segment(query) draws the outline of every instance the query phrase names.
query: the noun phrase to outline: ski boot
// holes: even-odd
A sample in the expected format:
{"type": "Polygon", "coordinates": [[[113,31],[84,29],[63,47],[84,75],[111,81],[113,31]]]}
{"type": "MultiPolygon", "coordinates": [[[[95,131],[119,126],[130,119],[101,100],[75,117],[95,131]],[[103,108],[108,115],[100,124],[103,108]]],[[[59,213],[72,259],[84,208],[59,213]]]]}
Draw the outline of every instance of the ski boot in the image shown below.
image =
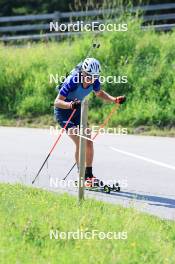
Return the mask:
{"type": "Polygon", "coordinates": [[[102,187],[103,186],[103,182],[98,179],[94,176],[90,177],[85,178],[85,187],[89,188],[93,188],[102,187]]]}

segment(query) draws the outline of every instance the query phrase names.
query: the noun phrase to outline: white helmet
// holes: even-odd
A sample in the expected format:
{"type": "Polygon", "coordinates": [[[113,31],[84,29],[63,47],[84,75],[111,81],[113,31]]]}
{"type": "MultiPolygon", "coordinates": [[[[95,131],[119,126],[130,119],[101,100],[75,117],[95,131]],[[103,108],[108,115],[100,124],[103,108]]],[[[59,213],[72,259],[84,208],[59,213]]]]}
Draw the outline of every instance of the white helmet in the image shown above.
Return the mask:
{"type": "Polygon", "coordinates": [[[93,58],[86,58],[83,63],[82,66],[82,70],[89,74],[90,75],[92,75],[94,77],[98,77],[100,74],[101,69],[99,61],[93,58]]]}

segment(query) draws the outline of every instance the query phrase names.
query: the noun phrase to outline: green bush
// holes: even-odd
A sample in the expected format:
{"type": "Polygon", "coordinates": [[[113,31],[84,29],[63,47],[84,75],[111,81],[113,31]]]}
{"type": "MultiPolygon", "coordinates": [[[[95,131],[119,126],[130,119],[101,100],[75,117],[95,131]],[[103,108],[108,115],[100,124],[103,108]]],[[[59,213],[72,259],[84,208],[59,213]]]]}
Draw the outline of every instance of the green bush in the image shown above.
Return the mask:
{"type": "MultiPolygon", "coordinates": [[[[116,76],[127,76],[128,83],[115,83],[111,84],[105,83],[102,85],[105,90],[115,96],[123,94],[127,94],[127,102],[111,120],[109,125],[117,126],[122,125],[136,126],[141,125],[171,126],[175,125],[175,76],[174,72],[175,62],[175,55],[174,51],[175,39],[175,32],[163,33],[156,33],[152,30],[148,31],[144,31],[140,29],[140,23],[135,20],[128,19],[128,32],[122,32],[103,33],[99,38],[101,45],[100,49],[92,51],[91,55],[99,59],[102,65],[102,74],[105,76],[111,75],[116,76]]],[[[89,34],[80,38],[78,37],[71,41],[56,42],[33,44],[28,43],[28,46],[19,48],[0,46],[0,110],[1,114],[6,114],[11,117],[21,117],[51,114],[53,110],[52,106],[56,95],[55,88],[57,84],[49,82],[49,74],[61,76],[68,72],[79,62],[85,57],[92,40],[93,36],[89,34]]],[[[93,95],[90,95],[90,121],[96,123],[106,116],[106,111],[109,111],[112,106],[107,105],[93,95]]]]}

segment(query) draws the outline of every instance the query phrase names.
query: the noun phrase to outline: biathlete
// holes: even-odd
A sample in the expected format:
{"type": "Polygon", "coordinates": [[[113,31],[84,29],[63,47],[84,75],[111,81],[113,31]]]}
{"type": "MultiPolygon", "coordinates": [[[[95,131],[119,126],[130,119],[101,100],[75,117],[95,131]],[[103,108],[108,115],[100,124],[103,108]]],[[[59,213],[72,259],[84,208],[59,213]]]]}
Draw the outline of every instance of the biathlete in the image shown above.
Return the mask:
{"type": "MultiPolygon", "coordinates": [[[[59,88],[59,92],[55,100],[54,105],[54,111],[56,119],[62,128],[64,127],[71,114],[73,109],[77,109],[74,115],[68,124],[66,129],[68,136],[72,139],[75,144],[76,148],[75,153],[75,158],[78,168],[79,166],[79,136],[74,132],[76,127],[80,127],[81,101],[93,91],[97,97],[116,104],[121,104],[126,100],[125,96],[114,97],[108,94],[108,93],[101,89],[99,78],[101,69],[99,61],[93,58],[86,58],[78,70],[75,68],[65,80],[59,88]]],[[[86,159],[85,182],[85,187],[87,185],[89,188],[89,183],[94,181],[94,177],[92,169],[93,159],[94,154],[93,141],[86,140],[86,159]]]]}

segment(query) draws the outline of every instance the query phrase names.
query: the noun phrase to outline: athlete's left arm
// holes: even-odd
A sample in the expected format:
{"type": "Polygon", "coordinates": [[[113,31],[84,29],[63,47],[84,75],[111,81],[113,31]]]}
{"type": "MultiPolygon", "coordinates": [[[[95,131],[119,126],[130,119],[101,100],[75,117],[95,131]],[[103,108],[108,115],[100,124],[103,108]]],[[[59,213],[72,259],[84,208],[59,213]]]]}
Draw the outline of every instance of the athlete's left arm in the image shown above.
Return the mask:
{"type": "Polygon", "coordinates": [[[111,102],[118,104],[121,104],[126,101],[126,97],[124,96],[122,96],[114,97],[109,94],[102,89],[101,89],[100,85],[101,87],[99,80],[97,80],[99,79],[95,80],[93,87],[93,91],[95,92],[96,96],[97,96],[102,99],[106,101],[111,102]]]}
{"type": "Polygon", "coordinates": [[[115,103],[120,104],[124,103],[126,100],[126,96],[123,95],[123,96],[114,97],[109,94],[103,90],[98,90],[100,91],[95,92],[96,96],[100,98],[101,98],[106,101],[115,103]]]}
{"type": "Polygon", "coordinates": [[[110,102],[114,102],[115,104],[116,97],[114,97],[110,95],[106,92],[104,90],[100,90],[97,92],[95,92],[96,96],[106,101],[110,102]]]}

